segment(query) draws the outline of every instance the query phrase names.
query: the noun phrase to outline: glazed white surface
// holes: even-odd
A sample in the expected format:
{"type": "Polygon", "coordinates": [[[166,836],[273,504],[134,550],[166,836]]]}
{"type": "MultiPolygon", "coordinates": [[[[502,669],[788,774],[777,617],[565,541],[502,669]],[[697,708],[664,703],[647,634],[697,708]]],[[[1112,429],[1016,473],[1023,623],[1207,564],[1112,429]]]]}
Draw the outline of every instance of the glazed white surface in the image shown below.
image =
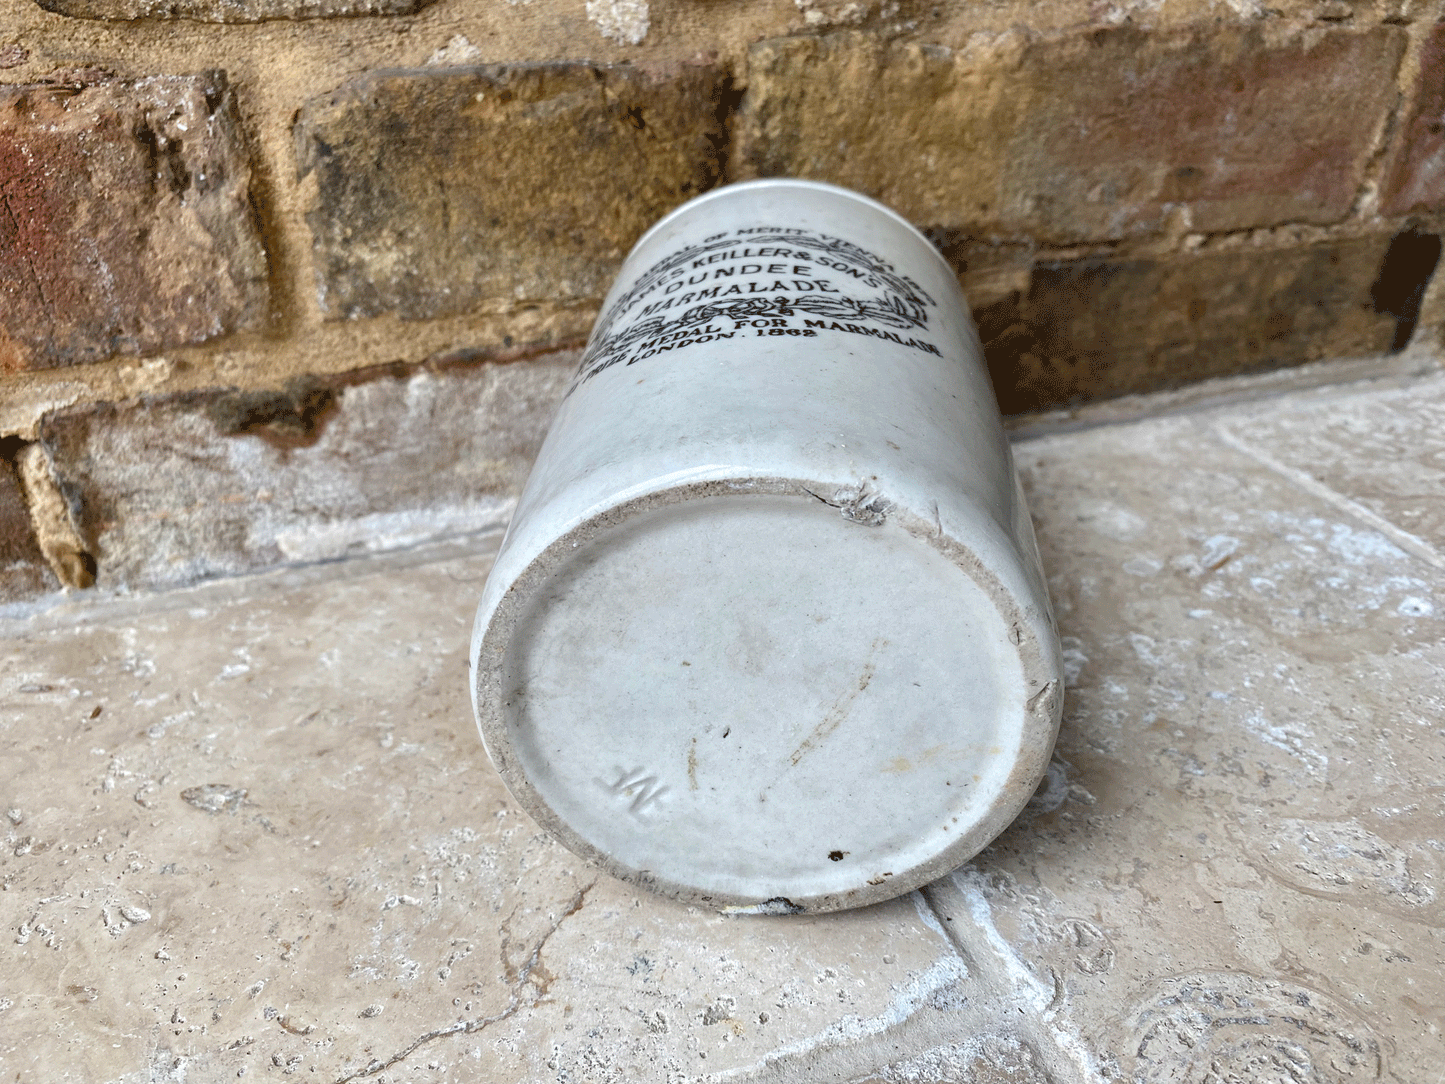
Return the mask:
{"type": "Polygon", "coordinates": [[[1057,646],[1032,535],[973,326],[951,270],[922,236],[886,209],[847,191],[808,182],[767,180],[718,190],[672,213],[639,242],[620,273],[571,391],[556,416],[483,594],[474,637],[474,703],[491,756],[523,805],[566,843],[614,872],[683,896],[736,903],[781,897],[825,909],[894,895],[943,862],[964,861],[1021,808],[1046,761],[1060,710],[1057,646]],[[834,704],[870,665],[876,673],[847,705],[848,725],[827,726],[834,704]],[[729,724],[738,726],[737,753],[711,743],[729,724]],[[793,759],[803,737],[821,725],[828,739],[793,759]]]}
{"type": "MultiPolygon", "coordinates": [[[[548,543],[600,511],[634,497],[688,482],[746,477],[803,478],[877,493],[925,518],[950,517],[945,534],[979,536],[979,545],[1015,548],[1018,525],[1012,463],[973,325],[952,273],[927,240],[890,211],[851,192],[814,182],[762,181],[717,190],[675,211],[639,241],[603,306],[604,319],[639,271],[679,248],[719,233],[781,221],[793,228],[847,234],[848,241],[884,256],[918,282],[934,302],[924,337],[948,353],[938,357],[876,338],[831,333],[814,337],[760,336],[749,326],[737,338],[706,343],[615,366],[577,384],[559,410],[518,507],[481,607],[488,612],[509,583],[548,543]],[[1005,537],[989,540],[992,525],[1005,537]]],[[[619,330],[640,319],[636,311],[618,321],[619,330]]],[[[836,271],[819,268],[837,286],[845,285],[836,271]]],[[[759,259],[767,266],[796,261],[759,259]]]]}
{"type": "Polygon", "coordinates": [[[1009,693],[1022,683],[1020,663],[995,604],[957,566],[895,525],[862,526],[823,505],[790,497],[742,495],[684,502],[635,516],[556,574],[514,631],[506,690],[513,752],[537,792],[566,822],[622,865],[723,897],[822,896],[894,876],[947,847],[978,810],[997,800],[1016,759],[1024,713],[1009,693]],[[790,892],[778,891],[780,871],[787,871],[790,892]]]}

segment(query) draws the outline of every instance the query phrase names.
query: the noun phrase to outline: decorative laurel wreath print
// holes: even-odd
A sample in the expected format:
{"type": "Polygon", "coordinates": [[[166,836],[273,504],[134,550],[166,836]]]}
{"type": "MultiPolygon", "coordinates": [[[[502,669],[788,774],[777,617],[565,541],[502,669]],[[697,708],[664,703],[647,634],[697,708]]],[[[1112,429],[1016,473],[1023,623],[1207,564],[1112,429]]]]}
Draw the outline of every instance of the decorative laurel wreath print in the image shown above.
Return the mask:
{"type": "Polygon", "coordinates": [[[922,287],[876,255],[844,239],[798,230],[769,229],[684,246],[649,268],[626,292],[616,299],[598,323],[573,383],[574,388],[616,364],[635,362],[640,348],[657,340],[677,342],[714,321],[804,315],[826,320],[864,322],[905,332],[927,328],[934,301],[922,287]],[[673,301],[693,299],[693,293],[658,301],[663,291],[679,288],[688,270],[716,264],[719,253],[746,245],[745,253],[770,247],[814,273],[841,272],[842,285],[867,290],[860,296],[789,278],[775,284],[776,292],[727,297],[728,292],[743,293],[736,283],[693,291],[700,296],[679,312],[673,301]],[[628,323],[624,322],[640,305],[643,316],[628,323]]]}

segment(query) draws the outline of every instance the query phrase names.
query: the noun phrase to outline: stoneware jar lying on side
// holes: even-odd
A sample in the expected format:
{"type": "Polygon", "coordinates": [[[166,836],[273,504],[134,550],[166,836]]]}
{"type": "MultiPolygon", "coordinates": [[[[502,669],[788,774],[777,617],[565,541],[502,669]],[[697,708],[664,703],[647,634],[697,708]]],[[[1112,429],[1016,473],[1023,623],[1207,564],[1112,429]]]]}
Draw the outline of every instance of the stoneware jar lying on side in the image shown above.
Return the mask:
{"type": "Polygon", "coordinates": [[[525,489],[481,599],[471,653],[474,707],[490,757],[521,806],[570,849],[626,881],[720,910],[790,913],[862,906],[905,892],[960,865],[1002,831],[1030,798],[1049,760],[1063,700],[1058,647],[1034,537],[970,316],[951,270],[922,235],[886,207],[842,188],[794,180],[762,180],[718,189],[675,210],[642,237],[624,264],[525,489]]]}

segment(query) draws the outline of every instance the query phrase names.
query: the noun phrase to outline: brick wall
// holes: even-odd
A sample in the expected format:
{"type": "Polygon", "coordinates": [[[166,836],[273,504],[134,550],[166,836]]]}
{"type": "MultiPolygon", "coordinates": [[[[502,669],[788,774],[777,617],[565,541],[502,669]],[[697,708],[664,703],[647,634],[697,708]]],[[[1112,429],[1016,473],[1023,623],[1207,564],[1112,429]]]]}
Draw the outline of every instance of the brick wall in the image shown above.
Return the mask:
{"type": "Polygon", "coordinates": [[[729,179],[788,174],[838,181],[891,203],[927,232],[955,267],[977,315],[1002,409],[1013,414],[1331,357],[1384,355],[1438,339],[1445,309],[1431,286],[1445,204],[1445,26],[1439,1],[1165,2],[830,0],[6,0],[0,29],[0,604],[67,586],[150,587],[479,529],[505,518],[600,298],[631,241],[668,208],[729,179]]]}

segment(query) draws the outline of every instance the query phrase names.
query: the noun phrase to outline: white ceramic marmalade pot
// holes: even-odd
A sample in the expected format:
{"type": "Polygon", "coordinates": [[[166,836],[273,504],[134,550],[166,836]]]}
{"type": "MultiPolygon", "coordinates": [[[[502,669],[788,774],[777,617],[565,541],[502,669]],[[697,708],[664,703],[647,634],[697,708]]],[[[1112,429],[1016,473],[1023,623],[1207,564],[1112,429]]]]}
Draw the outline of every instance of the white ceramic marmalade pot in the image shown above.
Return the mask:
{"type": "Polygon", "coordinates": [[[490,758],[520,805],[570,849],[625,881],[722,911],[811,913],[870,904],[912,889],[962,864],[1002,831],[1030,798],[1048,763],[1062,708],[1060,654],[1034,536],[970,315],[952,272],[922,234],[885,206],[834,186],[779,178],[721,187],[675,210],[642,237],[623,266],[528,481],[482,596],[472,646],[473,704],[490,758]]]}

